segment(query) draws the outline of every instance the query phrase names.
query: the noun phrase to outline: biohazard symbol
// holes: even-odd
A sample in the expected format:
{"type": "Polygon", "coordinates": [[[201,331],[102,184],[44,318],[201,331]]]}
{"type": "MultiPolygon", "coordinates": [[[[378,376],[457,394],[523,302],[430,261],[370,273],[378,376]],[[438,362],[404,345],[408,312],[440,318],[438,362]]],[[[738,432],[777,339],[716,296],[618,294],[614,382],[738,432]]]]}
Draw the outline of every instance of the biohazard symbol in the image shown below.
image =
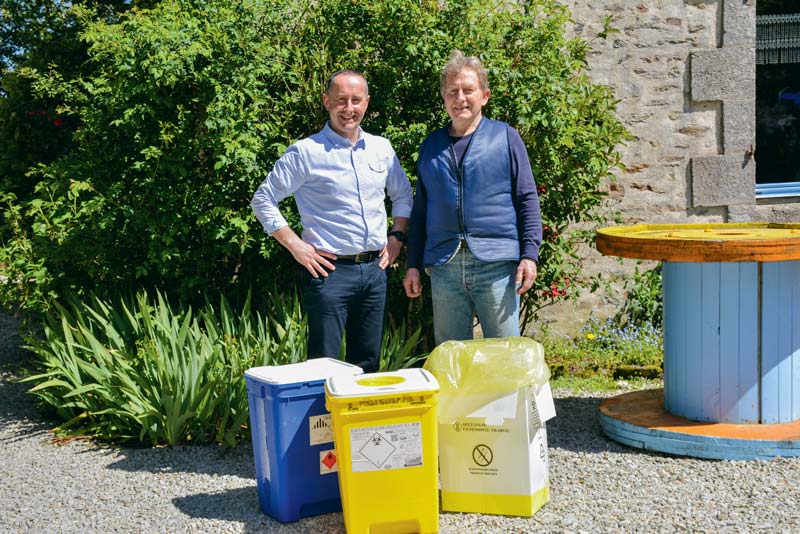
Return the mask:
{"type": "Polygon", "coordinates": [[[493,453],[490,447],[486,445],[480,444],[473,449],[472,456],[474,462],[479,466],[484,467],[488,466],[492,463],[493,459],[493,453]]]}
{"type": "Polygon", "coordinates": [[[328,469],[332,469],[333,467],[336,463],[336,457],[334,453],[329,451],[325,457],[323,458],[322,462],[328,469]]]}

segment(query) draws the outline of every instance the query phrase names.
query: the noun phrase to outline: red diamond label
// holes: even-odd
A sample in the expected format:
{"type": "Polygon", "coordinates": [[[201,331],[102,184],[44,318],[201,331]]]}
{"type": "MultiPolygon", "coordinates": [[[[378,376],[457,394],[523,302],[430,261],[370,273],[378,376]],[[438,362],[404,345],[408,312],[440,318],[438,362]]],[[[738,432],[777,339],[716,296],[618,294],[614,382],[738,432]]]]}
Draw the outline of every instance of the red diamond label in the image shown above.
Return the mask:
{"type": "Polygon", "coordinates": [[[339,471],[338,470],[338,465],[337,458],[336,454],[334,450],[330,450],[326,451],[320,451],[320,474],[325,474],[339,471]]]}
{"type": "Polygon", "coordinates": [[[329,469],[330,469],[335,465],[336,461],[336,456],[332,452],[328,452],[326,456],[323,458],[322,463],[329,469]]]}

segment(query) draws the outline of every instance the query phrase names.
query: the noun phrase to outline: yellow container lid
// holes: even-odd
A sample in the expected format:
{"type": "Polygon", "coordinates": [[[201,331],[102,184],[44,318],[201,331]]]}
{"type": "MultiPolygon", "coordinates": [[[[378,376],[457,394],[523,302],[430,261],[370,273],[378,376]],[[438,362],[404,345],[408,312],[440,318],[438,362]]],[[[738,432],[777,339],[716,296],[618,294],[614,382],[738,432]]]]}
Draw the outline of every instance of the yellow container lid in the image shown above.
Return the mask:
{"type": "Polygon", "coordinates": [[[325,383],[326,393],[332,397],[359,397],[403,393],[426,392],[436,392],[439,388],[439,384],[432,374],[421,368],[403,369],[394,372],[374,373],[353,376],[342,375],[330,376],[325,383]]]}

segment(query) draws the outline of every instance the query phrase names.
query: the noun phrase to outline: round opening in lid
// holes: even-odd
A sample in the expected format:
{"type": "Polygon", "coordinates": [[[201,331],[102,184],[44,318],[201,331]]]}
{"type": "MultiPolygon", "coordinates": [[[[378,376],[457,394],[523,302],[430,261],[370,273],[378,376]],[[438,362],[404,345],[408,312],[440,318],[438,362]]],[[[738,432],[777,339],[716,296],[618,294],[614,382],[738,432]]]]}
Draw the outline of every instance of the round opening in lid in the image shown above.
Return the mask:
{"type": "Polygon", "coordinates": [[[361,386],[376,387],[389,386],[399,384],[405,381],[405,378],[398,376],[376,376],[374,377],[367,377],[359,379],[355,383],[361,386]]]}

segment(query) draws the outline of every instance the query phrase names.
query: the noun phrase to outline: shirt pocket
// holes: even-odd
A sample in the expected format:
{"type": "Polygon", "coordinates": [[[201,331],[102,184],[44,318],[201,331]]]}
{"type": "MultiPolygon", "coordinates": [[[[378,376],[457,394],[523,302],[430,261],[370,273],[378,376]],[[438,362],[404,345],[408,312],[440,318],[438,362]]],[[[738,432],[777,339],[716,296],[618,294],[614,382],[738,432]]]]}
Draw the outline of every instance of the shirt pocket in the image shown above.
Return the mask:
{"type": "Polygon", "coordinates": [[[369,191],[369,195],[383,196],[387,184],[389,168],[389,161],[386,159],[376,159],[368,160],[366,166],[368,175],[366,183],[361,184],[365,187],[365,191],[369,191]]]}
{"type": "Polygon", "coordinates": [[[372,173],[377,175],[384,176],[388,173],[388,159],[375,159],[368,161],[368,167],[372,173]]]}

